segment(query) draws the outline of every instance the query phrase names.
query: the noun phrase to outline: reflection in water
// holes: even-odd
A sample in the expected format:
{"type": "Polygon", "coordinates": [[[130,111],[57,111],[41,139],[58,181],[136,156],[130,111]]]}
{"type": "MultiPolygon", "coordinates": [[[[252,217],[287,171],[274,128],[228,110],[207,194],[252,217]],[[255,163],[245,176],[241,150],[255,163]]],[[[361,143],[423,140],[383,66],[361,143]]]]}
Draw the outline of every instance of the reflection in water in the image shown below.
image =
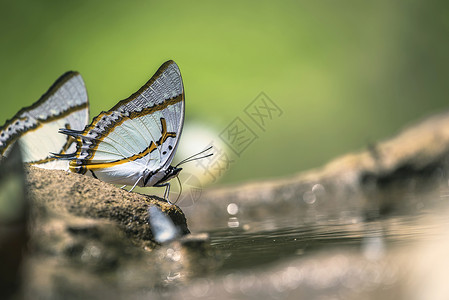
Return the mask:
{"type": "Polygon", "coordinates": [[[228,221],[228,227],[231,228],[238,228],[240,224],[238,219],[235,217],[230,217],[228,221]]]}

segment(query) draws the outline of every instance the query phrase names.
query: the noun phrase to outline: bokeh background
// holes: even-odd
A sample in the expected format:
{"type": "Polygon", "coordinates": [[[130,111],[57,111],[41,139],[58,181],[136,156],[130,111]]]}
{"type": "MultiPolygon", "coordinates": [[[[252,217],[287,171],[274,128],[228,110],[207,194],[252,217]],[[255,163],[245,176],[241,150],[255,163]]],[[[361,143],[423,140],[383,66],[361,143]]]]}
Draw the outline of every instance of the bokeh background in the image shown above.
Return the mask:
{"type": "MultiPolygon", "coordinates": [[[[86,81],[91,107],[91,117],[112,107],[118,101],[127,97],[147,81],[164,61],[172,59],[177,62],[182,72],[186,93],[186,127],[191,132],[182,137],[194,139],[203,129],[211,136],[218,136],[238,116],[259,136],[239,157],[230,152],[234,160],[227,172],[213,183],[220,184],[285,176],[321,165],[341,154],[362,149],[369,144],[393,135],[406,125],[449,107],[449,1],[334,1],[330,0],[314,1],[80,1],[1,1],[0,16],[0,66],[1,98],[0,123],[13,116],[20,108],[36,101],[60,75],[69,70],[78,70],[86,81]],[[246,116],[244,110],[263,91],[284,113],[270,121],[263,132],[246,116]]],[[[181,146],[178,161],[190,153],[182,152],[181,146]]]]}

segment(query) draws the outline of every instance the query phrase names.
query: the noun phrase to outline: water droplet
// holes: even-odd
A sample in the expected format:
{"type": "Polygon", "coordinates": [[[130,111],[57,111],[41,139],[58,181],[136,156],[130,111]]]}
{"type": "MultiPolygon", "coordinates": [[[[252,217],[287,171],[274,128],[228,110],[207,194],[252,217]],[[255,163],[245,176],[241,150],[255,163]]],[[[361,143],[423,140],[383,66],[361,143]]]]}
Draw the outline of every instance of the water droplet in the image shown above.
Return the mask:
{"type": "Polygon", "coordinates": [[[227,206],[227,210],[228,214],[232,215],[236,215],[237,214],[239,209],[237,204],[233,203],[231,203],[227,206]]]}
{"type": "Polygon", "coordinates": [[[304,202],[308,204],[314,204],[316,200],[316,198],[315,194],[311,191],[307,191],[303,194],[303,198],[302,196],[304,202]]]}
{"type": "Polygon", "coordinates": [[[323,195],[326,191],[323,185],[322,185],[318,183],[318,184],[313,185],[312,190],[313,193],[318,196],[323,195]]]}

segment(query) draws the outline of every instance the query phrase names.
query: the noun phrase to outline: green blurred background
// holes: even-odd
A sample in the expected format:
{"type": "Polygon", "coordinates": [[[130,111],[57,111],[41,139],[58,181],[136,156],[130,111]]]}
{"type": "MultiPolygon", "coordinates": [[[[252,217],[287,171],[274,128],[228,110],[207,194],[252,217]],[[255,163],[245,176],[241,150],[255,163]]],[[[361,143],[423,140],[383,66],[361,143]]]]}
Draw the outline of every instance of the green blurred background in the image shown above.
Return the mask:
{"type": "Polygon", "coordinates": [[[1,1],[0,16],[0,73],[2,100],[0,123],[13,116],[20,108],[32,104],[66,70],[77,70],[83,75],[89,93],[92,117],[134,92],[148,79],[165,60],[174,59],[181,68],[186,91],[186,121],[204,124],[218,134],[236,117],[245,117],[244,108],[263,90],[284,112],[282,116],[271,121],[264,132],[252,125],[259,138],[238,157],[219,183],[227,183],[284,176],[322,165],[338,155],[362,149],[368,144],[393,135],[405,126],[430,114],[447,109],[449,62],[449,1],[332,1],[95,1],[1,1]]]}

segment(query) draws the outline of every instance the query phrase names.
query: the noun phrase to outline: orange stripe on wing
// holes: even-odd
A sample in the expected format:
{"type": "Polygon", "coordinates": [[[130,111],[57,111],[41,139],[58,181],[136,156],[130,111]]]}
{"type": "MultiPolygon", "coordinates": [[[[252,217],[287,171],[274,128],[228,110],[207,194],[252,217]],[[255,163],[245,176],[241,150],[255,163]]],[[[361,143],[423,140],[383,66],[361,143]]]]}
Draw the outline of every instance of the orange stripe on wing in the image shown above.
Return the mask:
{"type": "MultiPolygon", "coordinates": [[[[129,157],[115,161],[104,163],[91,163],[88,162],[86,163],[82,165],[89,170],[95,170],[107,168],[111,167],[125,163],[134,161],[138,159],[142,158],[157,149],[157,146],[153,143],[155,142],[151,142],[149,147],[148,147],[143,151],[130,157],[129,157]]],[[[72,172],[76,172],[76,167],[79,167],[73,159],[70,163],[70,167],[69,168],[72,172]]]]}

